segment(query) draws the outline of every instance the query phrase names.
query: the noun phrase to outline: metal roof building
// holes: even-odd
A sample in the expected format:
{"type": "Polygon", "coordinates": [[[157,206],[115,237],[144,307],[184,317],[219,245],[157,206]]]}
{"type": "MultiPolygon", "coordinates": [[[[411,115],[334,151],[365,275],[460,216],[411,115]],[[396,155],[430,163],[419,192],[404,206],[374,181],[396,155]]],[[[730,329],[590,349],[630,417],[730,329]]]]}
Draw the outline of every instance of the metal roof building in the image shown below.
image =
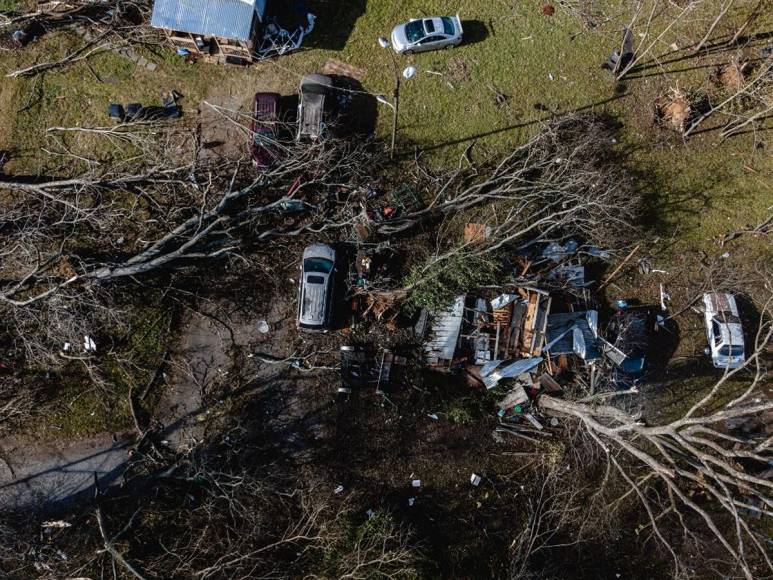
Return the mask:
{"type": "Polygon", "coordinates": [[[176,31],[209,37],[215,37],[249,42],[252,38],[255,20],[262,21],[266,11],[266,0],[155,0],[151,22],[151,26],[172,31],[176,31]]]}

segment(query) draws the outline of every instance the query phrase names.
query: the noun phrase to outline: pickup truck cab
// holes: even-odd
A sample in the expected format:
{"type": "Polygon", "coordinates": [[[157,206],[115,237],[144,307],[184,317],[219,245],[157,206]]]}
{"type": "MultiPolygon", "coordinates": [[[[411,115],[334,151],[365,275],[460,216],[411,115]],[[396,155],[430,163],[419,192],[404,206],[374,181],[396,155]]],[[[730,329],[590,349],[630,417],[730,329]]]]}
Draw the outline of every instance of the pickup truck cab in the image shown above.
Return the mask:
{"type": "Polygon", "coordinates": [[[711,357],[713,365],[717,368],[726,369],[733,369],[742,365],[745,361],[744,340],[742,326],[736,301],[734,295],[727,293],[707,293],[703,295],[704,309],[704,316],[709,346],[706,351],[711,357]]]}

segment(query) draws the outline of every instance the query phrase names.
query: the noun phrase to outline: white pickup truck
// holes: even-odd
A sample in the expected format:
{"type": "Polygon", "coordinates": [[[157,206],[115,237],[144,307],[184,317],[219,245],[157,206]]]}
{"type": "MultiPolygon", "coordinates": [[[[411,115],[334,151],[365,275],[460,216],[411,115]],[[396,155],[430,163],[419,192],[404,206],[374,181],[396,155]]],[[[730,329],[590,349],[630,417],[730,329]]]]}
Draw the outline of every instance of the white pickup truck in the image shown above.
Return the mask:
{"type": "Polygon", "coordinates": [[[745,359],[743,330],[735,297],[728,293],[707,293],[703,295],[704,308],[704,315],[709,346],[705,351],[710,355],[714,366],[723,369],[727,368],[733,369],[742,365],[745,359]]]}

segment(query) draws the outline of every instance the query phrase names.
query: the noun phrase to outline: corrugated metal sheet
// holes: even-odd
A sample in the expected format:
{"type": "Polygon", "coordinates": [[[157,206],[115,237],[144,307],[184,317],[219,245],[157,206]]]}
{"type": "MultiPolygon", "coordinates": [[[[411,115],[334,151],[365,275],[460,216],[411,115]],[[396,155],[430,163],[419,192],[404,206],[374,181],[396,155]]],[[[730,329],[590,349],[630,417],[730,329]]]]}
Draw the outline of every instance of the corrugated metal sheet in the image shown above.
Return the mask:
{"type": "Polygon", "coordinates": [[[436,314],[433,321],[430,340],[425,344],[424,348],[426,355],[425,359],[430,364],[436,364],[441,360],[449,361],[453,359],[463,320],[465,295],[457,297],[452,308],[444,312],[436,314]]]}
{"type": "Polygon", "coordinates": [[[584,360],[589,362],[600,358],[602,354],[602,343],[594,329],[596,311],[588,311],[584,312],[550,314],[548,318],[547,333],[548,341],[551,345],[548,351],[551,355],[568,354],[578,354],[576,348],[584,346],[584,360]],[[577,344],[575,337],[575,331],[580,335],[582,344],[577,344]]]}
{"type": "Polygon", "coordinates": [[[209,37],[215,37],[246,41],[251,39],[252,35],[253,18],[255,14],[261,20],[265,12],[265,0],[155,0],[151,22],[152,27],[191,33],[209,37]]]}

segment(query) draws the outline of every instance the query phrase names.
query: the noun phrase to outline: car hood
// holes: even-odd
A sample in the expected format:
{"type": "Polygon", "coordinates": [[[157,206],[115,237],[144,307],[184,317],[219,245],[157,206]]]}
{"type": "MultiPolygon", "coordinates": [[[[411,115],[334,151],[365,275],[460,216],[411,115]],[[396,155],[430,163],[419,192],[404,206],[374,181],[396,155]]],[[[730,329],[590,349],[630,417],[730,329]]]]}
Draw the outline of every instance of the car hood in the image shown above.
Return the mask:
{"type": "Polygon", "coordinates": [[[304,260],[311,258],[321,258],[329,260],[334,263],[335,259],[335,251],[329,246],[325,244],[313,244],[304,249],[303,258],[304,260]]]}
{"type": "Polygon", "coordinates": [[[406,35],[405,24],[402,24],[395,27],[392,32],[391,39],[392,44],[395,50],[400,51],[407,47],[409,43],[406,35]]]}

